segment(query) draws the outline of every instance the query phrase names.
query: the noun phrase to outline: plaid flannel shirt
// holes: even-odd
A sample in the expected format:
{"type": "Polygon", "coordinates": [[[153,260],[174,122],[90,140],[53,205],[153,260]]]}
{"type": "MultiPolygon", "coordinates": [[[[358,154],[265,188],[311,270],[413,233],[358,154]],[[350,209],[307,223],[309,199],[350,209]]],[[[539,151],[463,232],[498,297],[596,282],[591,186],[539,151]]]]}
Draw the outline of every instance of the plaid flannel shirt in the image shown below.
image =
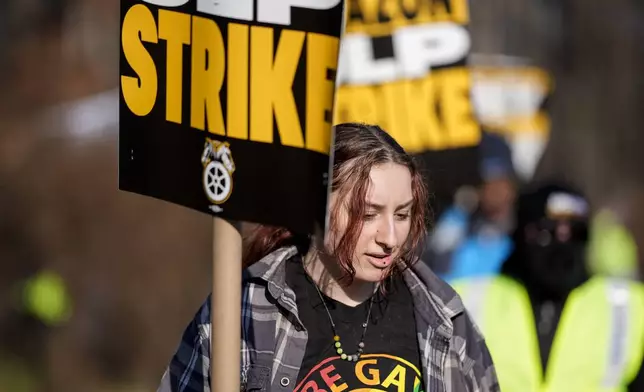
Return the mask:
{"type": "MultiPolygon", "coordinates": [[[[244,271],[242,296],[241,379],[242,391],[291,391],[295,386],[307,343],[307,333],[298,316],[295,294],[285,283],[286,260],[296,255],[296,247],[278,249],[244,271]]],[[[414,304],[418,342],[421,355],[424,387],[426,392],[478,392],[499,391],[495,369],[487,347],[478,329],[471,320],[456,292],[422,263],[417,263],[413,270],[407,269],[404,274],[405,281],[411,291],[414,304]]],[[[180,344],[163,376],[158,392],[210,392],[210,298],[208,298],[185,331],[180,344]]]]}

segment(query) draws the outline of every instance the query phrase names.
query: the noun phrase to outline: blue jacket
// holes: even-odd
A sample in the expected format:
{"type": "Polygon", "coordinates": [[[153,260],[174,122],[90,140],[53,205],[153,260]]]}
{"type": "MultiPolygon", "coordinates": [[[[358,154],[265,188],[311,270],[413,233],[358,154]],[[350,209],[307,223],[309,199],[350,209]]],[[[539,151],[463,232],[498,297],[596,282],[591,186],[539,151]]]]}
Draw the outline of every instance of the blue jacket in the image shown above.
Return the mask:
{"type": "Polygon", "coordinates": [[[471,215],[456,207],[451,207],[441,217],[431,238],[428,262],[442,278],[448,281],[461,278],[494,275],[498,274],[503,263],[510,254],[513,248],[512,241],[509,235],[493,225],[477,214],[471,215]]]}

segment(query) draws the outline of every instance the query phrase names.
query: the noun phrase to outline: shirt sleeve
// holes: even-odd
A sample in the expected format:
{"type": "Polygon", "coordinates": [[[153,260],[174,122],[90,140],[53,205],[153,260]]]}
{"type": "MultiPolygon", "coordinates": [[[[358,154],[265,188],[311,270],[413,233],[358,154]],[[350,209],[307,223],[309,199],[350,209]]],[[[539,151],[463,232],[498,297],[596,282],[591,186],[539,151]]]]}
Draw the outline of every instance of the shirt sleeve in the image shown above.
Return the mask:
{"type": "Polygon", "coordinates": [[[181,341],[164,374],[157,392],[210,392],[210,333],[211,329],[210,318],[210,295],[185,330],[182,336],[181,341]]]}
{"type": "Polygon", "coordinates": [[[453,341],[451,345],[454,355],[459,358],[460,368],[460,372],[464,379],[467,386],[467,390],[474,392],[499,392],[500,388],[494,364],[488,348],[482,335],[477,327],[472,321],[466,310],[453,320],[454,330],[453,341]]]}

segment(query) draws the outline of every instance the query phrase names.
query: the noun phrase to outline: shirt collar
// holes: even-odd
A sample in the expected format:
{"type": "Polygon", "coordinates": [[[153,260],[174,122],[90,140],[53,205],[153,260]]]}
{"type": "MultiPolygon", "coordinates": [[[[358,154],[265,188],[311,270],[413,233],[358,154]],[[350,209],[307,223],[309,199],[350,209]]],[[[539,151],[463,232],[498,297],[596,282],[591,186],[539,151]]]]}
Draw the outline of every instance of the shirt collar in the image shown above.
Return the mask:
{"type": "MultiPolygon", "coordinates": [[[[410,269],[406,269],[403,274],[404,279],[412,294],[416,314],[423,318],[424,322],[430,327],[451,338],[453,330],[452,319],[464,311],[464,306],[460,298],[456,293],[453,288],[436,276],[427,265],[420,261],[410,269]]],[[[286,261],[298,253],[296,246],[291,246],[278,249],[256,262],[245,270],[243,276],[243,283],[253,280],[259,279],[266,282],[269,293],[276,299],[285,299],[290,311],[297,315],[297,311],[295,303],[295,293],[288,286],[286,282],[286,261]]]]}

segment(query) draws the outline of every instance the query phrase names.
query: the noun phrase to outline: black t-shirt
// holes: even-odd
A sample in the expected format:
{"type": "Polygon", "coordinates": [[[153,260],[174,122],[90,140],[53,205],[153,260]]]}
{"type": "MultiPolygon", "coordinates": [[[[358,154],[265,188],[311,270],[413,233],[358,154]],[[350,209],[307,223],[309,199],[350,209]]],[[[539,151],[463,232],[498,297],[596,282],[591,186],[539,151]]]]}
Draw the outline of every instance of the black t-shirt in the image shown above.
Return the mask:
{"type": "MultiPolygon", "coordinates": [[[[295,291],[299,315],[301,320],[308,332],[308,341],[305,355],[294,392],[307,392],[337,390],[358,390],[362,388],[383,391],[419,392],[423,390],[420,356],[416,334],[412,297],[401,276],[393,278],[387,289],[386,294],[376,293],[367,330],[364,340],[364,352],[357,362],[342,360],[334,347],[334,334],[329,317],[313,283],[307,275],[299,259],[295,258],[287,266],[287,283],[295,291]]],[[[355,307],[351,307],[324,296],[342,343],[342,347],[347,354],[356,354],[370,302],[369,300],[355,307]]]]}

